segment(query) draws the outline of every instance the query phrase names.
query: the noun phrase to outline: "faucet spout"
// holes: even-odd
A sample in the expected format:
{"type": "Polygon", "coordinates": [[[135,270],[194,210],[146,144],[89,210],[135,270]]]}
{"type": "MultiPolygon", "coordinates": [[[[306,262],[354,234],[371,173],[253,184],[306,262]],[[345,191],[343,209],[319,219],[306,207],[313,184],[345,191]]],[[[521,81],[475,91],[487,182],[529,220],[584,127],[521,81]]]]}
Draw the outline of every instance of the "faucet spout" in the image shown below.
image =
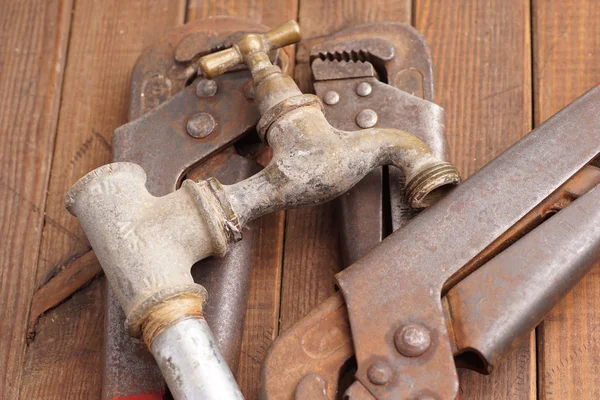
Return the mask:
{"type": "Polygon", "coordinates": [[[400,130],[375,128],[349,132],[336,129],[329,124],[318,106],[304,106],[289,111],[270,126],[266,139],[273,150],[273,159],[261,172],[243,181],[223,187],[226,196],[241,225],[270,212],[283,209],[320,204],[335,198],[349,190],[374,168],[383,165],[392,165],[402,170],[408,183],[407,198],[413,208],[423,208],[433,204],[441,188],[457,184],[460,178],[455,168],[450,164],[437,159],[423,142],[413,135],[400,130]]]}

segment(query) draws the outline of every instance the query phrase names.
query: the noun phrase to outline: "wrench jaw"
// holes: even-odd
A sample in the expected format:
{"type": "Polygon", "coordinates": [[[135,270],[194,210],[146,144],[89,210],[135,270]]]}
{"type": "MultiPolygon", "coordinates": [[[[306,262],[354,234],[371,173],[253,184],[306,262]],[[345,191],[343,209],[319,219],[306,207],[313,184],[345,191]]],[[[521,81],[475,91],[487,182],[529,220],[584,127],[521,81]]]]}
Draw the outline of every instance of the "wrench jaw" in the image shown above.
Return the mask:
{"type": "MultiPolygon", "coordinates": [[[[348,131],[355,131],[363,128],[358,124],[360,116],[370,112],[375,118],[375,127],[399,129],[413,134],[424,142],[438,159],[447,161],[447,145],[444,126],[444,110],[433,102],[432,62],[428,46],[424,38],[413,27],[395,23],[378,23],[359,26],[344,30],[330,36],[314,39],[299,45],[297,54],[298,60],[310,63],[315,93],[323,100],[325,116],[334,127],[348,131]]],[[[407,198],[406,187],[406,177],[399,168],[384,168],[373,171],[345,195],[338,199],[342,239],[342,257],[346,266],[356,261],[391,232],[405,225],[416,213],[407,198]]]]}
{"type": "Polygon", "coordinates": [[[352,357],[354,352],[347,312],[341,293],[337,293],[317,307],[288,330],[280,335],[270,347],[261,368],[261,398],[266,399],[335,399],[338,392],[340,373],[345,363],[352,357]]]}

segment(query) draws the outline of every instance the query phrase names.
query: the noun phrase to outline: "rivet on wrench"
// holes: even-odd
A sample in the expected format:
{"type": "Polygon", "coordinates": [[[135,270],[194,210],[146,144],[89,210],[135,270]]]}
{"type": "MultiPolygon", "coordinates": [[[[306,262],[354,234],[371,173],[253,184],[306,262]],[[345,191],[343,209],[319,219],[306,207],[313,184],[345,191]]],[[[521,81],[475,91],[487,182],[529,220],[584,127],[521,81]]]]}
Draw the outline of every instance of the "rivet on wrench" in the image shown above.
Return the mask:
{"type": "Polygon", "coordinates": [[[323,100],[327,105],[334,105],[338,103],[340,99],[340,97],[338,93],[334,91],[329,91],[324,95],[323,100]]]}
{"type": "Polygon", "coordinates": [[[373,384],[378,385],[385,385],[391,380],[392,376],[392,371],[390,367],[387,363],[383,362],[376,362],[370,366],[367,371],[367,377],[373,384]]]}
{"type": "Polygon", "coordinates": [[[364,97],[368,96],[372,91],[372,87],[369,83],[365,82],[363,82],[356,86],[356,92],[359,96],[364,97]]]}
{"type": "Polygon", "coordinates": [[[188,121],[187,126],[187,130],[190,135],[195,138],[204,138],[211,134],[214,129],[216,124],[214,119],[211,114],[202,112],[195,115],[188,121]]]}
{"type": "Polygon", "coordinates": [[[403,355],[407,357],[417,357],[425,353],[431,345],[431,336],[429,330],[421,324],[409,324],[397,330],[394,336],[395,345],[398,351],[403,355]]]}
{"type": "Polygon", "coordinates": [[[373,127],[377,123],[378,117],[376,112],[370,109],[366,109],[359,112],[356,117],[356,123],[359,127],[364,129],[373,127]]]}
{"type": "Polygon", "coordinates": [[[217,84],[214,80],[203,79],[196,85],[196,92],[197,96],[201,98],[214,96],[217,92],[218,89],[217,84]]]}

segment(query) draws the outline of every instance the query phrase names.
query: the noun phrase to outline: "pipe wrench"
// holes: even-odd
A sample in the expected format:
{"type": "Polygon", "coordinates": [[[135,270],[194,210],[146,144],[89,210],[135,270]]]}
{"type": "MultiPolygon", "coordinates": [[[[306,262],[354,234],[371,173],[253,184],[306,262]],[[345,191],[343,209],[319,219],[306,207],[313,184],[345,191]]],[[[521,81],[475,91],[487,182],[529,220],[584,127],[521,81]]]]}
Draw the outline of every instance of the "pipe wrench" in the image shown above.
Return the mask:
{"type": "Polygon", "coordinates": [[[340,395],[353,399],[455,399],[458,393],[457,366],[489,374],[502,357],[514,347],[600,258],[600,170],[597,166],[600,152],[600,87],[595,87],[530,133],[440,200],[437,204],[421,213],[336,277],[340,291],[322,304],[277,339],[263,362],[261,395],[270,399],[333,399],[340,395]]]}

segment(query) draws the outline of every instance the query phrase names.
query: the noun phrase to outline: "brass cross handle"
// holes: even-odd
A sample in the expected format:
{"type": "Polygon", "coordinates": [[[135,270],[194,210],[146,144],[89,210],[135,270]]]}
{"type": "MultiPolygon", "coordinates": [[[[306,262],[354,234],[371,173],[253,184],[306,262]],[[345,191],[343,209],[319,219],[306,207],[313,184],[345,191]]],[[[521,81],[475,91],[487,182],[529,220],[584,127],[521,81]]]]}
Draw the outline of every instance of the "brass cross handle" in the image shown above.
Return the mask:
{"type": "Polygon", "coordinates": [[[290,20],[263,34],[247,34],[241,37],[232,47],[200,58],[198,63],[206,78],[211,79],[242,63],[247,64],[253,74],[267,67],[272,65],[268,56],[269,51],[280,48],[287,45],[299,42],[301,38],[301,33],[299,25],[296,21],[290,20]]]}

